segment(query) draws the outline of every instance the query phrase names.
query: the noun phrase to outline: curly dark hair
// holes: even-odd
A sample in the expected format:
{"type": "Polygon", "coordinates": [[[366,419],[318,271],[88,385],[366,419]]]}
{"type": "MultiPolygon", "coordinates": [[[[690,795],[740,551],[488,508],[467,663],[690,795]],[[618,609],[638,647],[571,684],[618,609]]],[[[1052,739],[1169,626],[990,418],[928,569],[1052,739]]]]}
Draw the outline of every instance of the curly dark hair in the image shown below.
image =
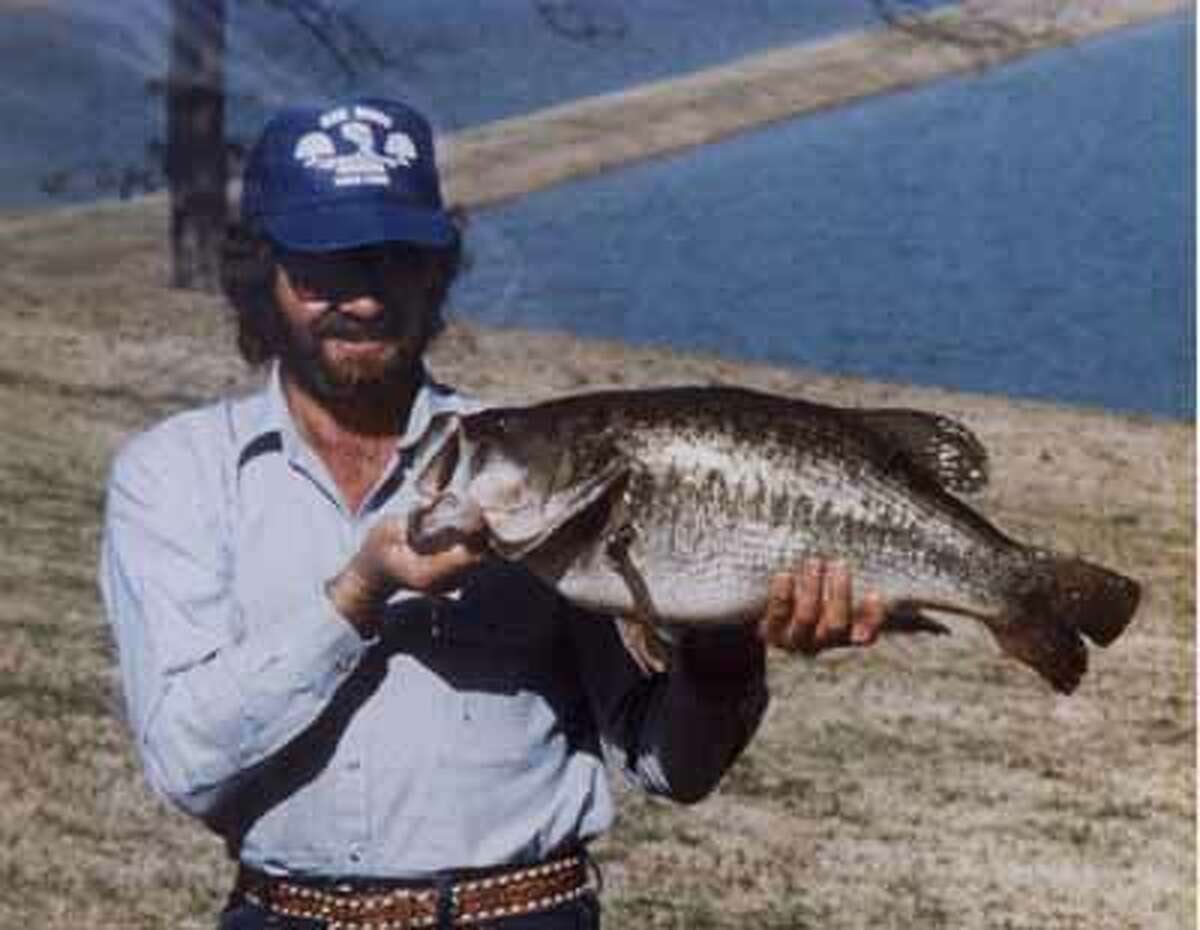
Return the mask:
{"type": "MultiPolygon", "coordinates": [[[[228,226],[221,256],[221,285],[223,293],[236,312],[238,351],[249,365],[258,366],[276,358],[285,342],[284,324],[274,296],[275,275],[277,263],[272,242],[255,228],[245,223],[235,223],[228,226]]],[[[443,307],[450,288],[458,274],[462,263],[462,229],[465,225],[465,213],[453,207],[450,212],[460,233],[449,246],[429,250],[437,269],[435,282],[429,293],[427,338],[431,339],[445,328],[443,307]]]]}

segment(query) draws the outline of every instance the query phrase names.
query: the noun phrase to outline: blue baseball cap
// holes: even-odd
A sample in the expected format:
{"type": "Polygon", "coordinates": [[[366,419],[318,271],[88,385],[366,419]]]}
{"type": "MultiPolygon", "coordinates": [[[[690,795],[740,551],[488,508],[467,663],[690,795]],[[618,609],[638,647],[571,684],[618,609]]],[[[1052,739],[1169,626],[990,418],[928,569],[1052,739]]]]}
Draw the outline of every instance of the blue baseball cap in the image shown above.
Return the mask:
{"type": "Polygon", "coordinates": [[[240,205],[242,219],[285,248],[302,251],[330,251],[393,242],[439,247],[451,244],[459,233],[443,205],[430,125],[420,113],[397,101],[365,99],[327,108],[297,108],[282,111],[268,122],[247,158],[240,205]]]}

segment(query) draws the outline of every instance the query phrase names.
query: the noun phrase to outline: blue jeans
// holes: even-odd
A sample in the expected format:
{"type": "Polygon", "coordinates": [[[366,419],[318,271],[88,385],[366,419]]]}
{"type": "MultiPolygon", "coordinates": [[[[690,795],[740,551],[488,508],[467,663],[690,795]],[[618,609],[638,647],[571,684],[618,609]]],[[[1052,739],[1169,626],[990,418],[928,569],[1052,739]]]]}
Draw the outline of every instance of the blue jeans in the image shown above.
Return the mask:
{"type": "MultiPolygon", "coordinates": [[[[548,910],[526,915],[470,924],[471,930],[600,930],[600,910],[598,900],[592,892],[578,899],[548,910]]],[[[260,906],[244,900],[234,900],[227,906],[220,919],[217,930],[324,930],[326,922],[316,919],[282,916],[271,913],[260,906]]],[[[448,927],[436,930],[452,930],[448,927]]]]}

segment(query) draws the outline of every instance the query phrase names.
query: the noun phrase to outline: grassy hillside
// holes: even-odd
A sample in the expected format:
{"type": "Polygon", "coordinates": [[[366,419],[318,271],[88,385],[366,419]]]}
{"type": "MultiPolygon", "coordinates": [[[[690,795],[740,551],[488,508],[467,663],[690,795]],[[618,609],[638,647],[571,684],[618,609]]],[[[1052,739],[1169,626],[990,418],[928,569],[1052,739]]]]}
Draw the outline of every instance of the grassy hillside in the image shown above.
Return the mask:
{"type": "MultiPolygon", "coordinates": [[[[978,505],[1014,535],[1096,558],[1146,582],[1147,600],[1130,633],[1109,651],[1093,653],[1093,669],[1075,697],[1057,698],[1021,666],[1002,658],[982,630],[960,624],[952,638],[884,643],[867,653],[772,661],[774,703],[761,735],[715,797],[689,810],[626,795],[617,829],[600,847],[611,927],[930,927],[1149,928],[1186,926],[1194,914],[1193,430],[1188,426],[949,393],[810,376],[800,372],[510,330],[484,330],[458,325],[448,332],[434,353],[438,374],[488,396],[516,398],[603,385],[725,381],[840,402],[921,406],[958,416],[978,431],[993,453],[995,479],[978,505]]],[[[164,414],[252,383],[234,355],[227,316],[218,301],[166,289],[165,218],[157,206],[98,207],[0,221],[0,315],[7,333],[0,345],[0,488],[5,545],[0,552],[0,875],[0,927],[208,927],[232,874],[217,840],[152,797],[142,783],[114,692],[113,657],[93,584],[104,474],[120,439],[164,414]]]]}

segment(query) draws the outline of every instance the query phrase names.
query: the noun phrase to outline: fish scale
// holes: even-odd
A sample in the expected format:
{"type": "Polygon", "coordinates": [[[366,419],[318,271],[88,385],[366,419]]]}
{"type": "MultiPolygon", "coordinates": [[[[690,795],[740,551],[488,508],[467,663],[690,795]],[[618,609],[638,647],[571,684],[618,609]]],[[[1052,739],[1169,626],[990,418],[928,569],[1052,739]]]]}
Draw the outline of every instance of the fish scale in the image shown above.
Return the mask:
{"type": "MultiPolygon", "coordinates": [[[[945,564],[974,542],[949,532],[940,542],[933,537],[941,527],[928,519],[921,500],[897,494],[895,481],[869,480],[862,468],[853,480],[839,464],[802,447],[776,447],[768,453],[736,436],[693,434],[682,448],[659,430],[642,427],[640,450],[648,475],[629,503],[638,532],[631,553],[636,564],[652,566],[651,590],[662,593],[655,603],[664,621],[735,623],[765,607],[764,575],[787,568],[807,556],[837,557],[854,564],[860,585],[898,600],[911,591],[913,578],[938,579],[931,545],[935,543],[945,564]],[[787,489],[802,469],[807,478],[805,493],[787,489]],[[686,452],[697,445],[707,451],[689,461],[686,452]],[[798,453],[806,462],[790,462],[798,453]]],[[[603,575],[604,564],[582,564],[562,580],[562,591],[577,601],[598,606],[611,602],[613,587],[606,578],[602,592],[592,590],[603,575]]],[[[950,601],[963,599],[957,574],[940,585],[925,584],[925,598],[950,601]]],[[[971,609],[983,612],[988,605],[976,596],[971,609]]]]}

